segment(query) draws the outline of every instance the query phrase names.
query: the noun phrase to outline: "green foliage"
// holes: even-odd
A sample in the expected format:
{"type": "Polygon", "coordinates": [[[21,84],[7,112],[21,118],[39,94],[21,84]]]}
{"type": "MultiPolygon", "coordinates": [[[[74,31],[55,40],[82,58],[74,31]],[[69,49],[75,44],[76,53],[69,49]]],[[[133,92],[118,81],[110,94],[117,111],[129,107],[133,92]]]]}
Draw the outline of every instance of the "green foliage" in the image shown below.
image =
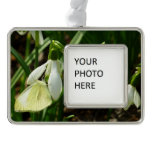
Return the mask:
{"type": "MultiPolygon", "coordinates": [[[[23,67],[19,67],[18,69],[13,76],[11,80],[11,88],[13,88],[17,82],[24,73],[23,67]]],[[[51,42],[49,38],[46,38],[44,41],[43,46],[42,44],[38,50],[38,52],[39,54],[47,48],[51,42]]],[[[33,49],[33,50],[30,55],[26,58],[24,62],[29,66],[31,64],[35,57],[35,50],[37,49],[33,49]]]]}
{"type": "Polygon", "coordinates": [[[27,76],[30,74],[30,69],[29,68],[22,58],[12,46],[11,48],[11,53],[15,56],[17,60],[20,64],[24,70],[27,76]]]}
{"type": "Polygon", "coordinates": [[[140,81],[141,75],[141,67],[136,67],[135,73],[132,75],[130,84],[132,84],[134,86],[138,85],[136,84],[140,82],[137,81],[140,81]]]}
{"type": "Polygon", "coordinates": [[[78,31],[71,41],[70,44],[79,44],[81,41],[86,32],[84,31],[78,31]]]}

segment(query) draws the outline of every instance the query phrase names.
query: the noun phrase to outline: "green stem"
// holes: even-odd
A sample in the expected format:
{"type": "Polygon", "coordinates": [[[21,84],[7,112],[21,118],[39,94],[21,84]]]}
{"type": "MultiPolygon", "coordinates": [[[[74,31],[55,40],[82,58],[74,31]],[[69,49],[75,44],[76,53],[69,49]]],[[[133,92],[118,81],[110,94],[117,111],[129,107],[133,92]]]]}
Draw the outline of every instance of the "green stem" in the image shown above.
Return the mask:
{"type": "MultiPolygon", "coordinates": [[[[31,36],[30,32],[27,33],[26,42],[25,54],[25,58],[27,58],[29,56],[30,50],[30,46],[31,36]]],[[[22,92],[25,88],[26,75],[24,72],[24,74],[21,78],[20,92],[22,92]]]]}
{"type": "Polygon", "coordinates": [[[28,32],[26,41],[26,45],[25,54],[25,58],[27,58],[29,56],[30,48],[31,35],[30,32],[28,32]]]}
{"type": "Polygon", "coordinates": [[[35,68],[39,67],[38,66],[38,56],[39,42],[39,31],[35,31],[35,68]]]}
{"type": "Polygon", "coordinates": [[[45,108],[42,112],[41,122],[42,120],[43,122],[47,111],[47,108],[45,108]]]}
{"type": "Polygon", "coordinates": [[[57,121],[62,121],[63,119],[63,115],[64,111],[63,113],[64,108],[63,99],[63,90],[61,94],[61,95],[57,104],[58,104],[57,107],[57,121]]]}

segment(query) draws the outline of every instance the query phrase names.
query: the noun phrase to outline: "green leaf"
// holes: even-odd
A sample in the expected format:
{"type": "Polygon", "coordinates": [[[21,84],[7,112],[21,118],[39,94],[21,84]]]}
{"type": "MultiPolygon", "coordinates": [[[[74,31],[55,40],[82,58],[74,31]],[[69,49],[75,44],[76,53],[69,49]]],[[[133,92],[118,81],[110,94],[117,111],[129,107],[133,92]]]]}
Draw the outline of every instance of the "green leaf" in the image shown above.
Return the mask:
{"type": "Polygon", "coordinates": [[[132,76],[131,78],[131,82],[129,82],[133,85],[135,85],[137,79],[140,77],[141,73],[141,67],[136,67],[136,71],[135,72],[132,76]]]}
{"type": "Polygon", "coordinates": [[[62,120],[64,121],[67,121],[72,118],[76,116],[74,115],[70,115],[66,117],[62,120]]]}
{"type": "Polygon", "coordinates": [[[101,44],[105,44],[105,41],[101,43],[101,44]]]}
{"type": "Polygon", "coordinates": [[[81,41],[86,32],[87,31],[78,31],[73,38],[70,43],[71,44],[79,44],[81,41]]]}
{"type": "MultiPolygon", "coordinates": [[[[24,72],[23,68],[21,67],[20,67],[13,76],[11,80],[11,88],[13,88],[13,87],[17,82],[23,74],[24,72]]],[[[25,60],[25,63],[29,66],[35,58],[35,48],[25,60]]],[[[44,49],[50,45],[50,42],[51,44],[50,38],[46,38],[44,41],[43,46],[42,44],[38,50],[39,55],[44,49]]]]}
{"type": "Polygon", "coordinates": [[[15,57],[20,64],[24,70],[27,76],[30,74],[30,70],[26,63],[25,63],[23,59],[13,47],[11,47],[11,52],[15,57]]]}

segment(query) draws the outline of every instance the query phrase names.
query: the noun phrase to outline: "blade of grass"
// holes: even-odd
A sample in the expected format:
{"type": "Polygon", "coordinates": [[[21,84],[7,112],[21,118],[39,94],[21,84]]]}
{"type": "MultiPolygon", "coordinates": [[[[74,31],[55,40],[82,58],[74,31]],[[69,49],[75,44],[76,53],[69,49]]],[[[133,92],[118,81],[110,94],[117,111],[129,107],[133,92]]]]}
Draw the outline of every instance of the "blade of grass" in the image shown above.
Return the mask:
{"type": "Polygon", "coordinates": [[[11,47],[11,52],[15,57],[20,64],[24,70],[27,76],[30,74],[30,70],[26,63],[25,63],[23,59],[13,47],[11,47]]]}
{"type": "Polygon", "coordinates": [[[29,55],[30,49],[31,33],[29,31],[27,34],[26,43],[25,56],[26,59],[29,55]]]}
{"type": "Polygon", "coordinates": [[[38,66],[38,56],[39,42],[39,31],[35,31],[35,68],[39,67],[38,66]]]}
{"type": "MultiPolygon", "coordinates": [[[[25,58],[27,58],[28,57],[30,52],[31,47],[30,43],[31,45],[30,41],[31,43],[31,33],[29,32],[27,33],[26,42],[25,54],[25,58]]],[[[19,80],[21,80],[20,87],[20,94],[25,88],[26,74],[24,73],[22,77],[21,75],[21,79],[19,80]]]]}
{"type": "Polygon", "coordinates": [[[16,91],[14,87],[11,89],[11,116],[12,120],[17,121],[22,121],[23,120],[22,117],[22,113],[17,113],[14,111],[14,107],[15,99],[16,91]]]}
{"type": "Polygon", "coordinates": [[[67,121],[72,118],[76,116],[74,115],[70,115],[66,117],[62,120],[64,121],[67,121]]]}
{"type": "MultiPolygon", "coordinates": [[[[24,71],[22,67],[20,67],[13,76],[11,80],[11,88],[15,85],[22,75],[23,75],[24,71]]],[[[50,38],[49,37],[45,39],[43,45],[41,45],[38,51],[38,53],[40,53],[47,47],[48,47],[51,42],[50,38]]],[[[35,57],[35,49],[34,49],[29,56],[25,59],[25,63],[29,66],[31,64],[35,57]]]]}
{"type": "Polygon", "coordinates": [[[71,44],[79,44],[81,41],[86,32],[87,31],[78,31],[72,39],[70,43],[71,44]]]}

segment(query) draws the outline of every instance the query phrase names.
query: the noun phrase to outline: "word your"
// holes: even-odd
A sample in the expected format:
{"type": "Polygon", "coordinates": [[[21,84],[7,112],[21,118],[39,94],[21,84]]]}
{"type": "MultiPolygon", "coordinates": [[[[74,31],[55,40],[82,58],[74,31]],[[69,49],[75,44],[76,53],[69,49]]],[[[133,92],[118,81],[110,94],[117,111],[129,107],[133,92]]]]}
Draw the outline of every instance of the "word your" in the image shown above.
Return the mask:
{"type": "Polygon", "coordinates": [[[74,58],[76,62],[76,65],[80,64],[81,65],[86,65],[84,64],[89,65],[97,65],[97,58],[88,58],[90,59],[86,58],[87,59],[83,58],[74,58]]]}
{"type": "MultiPolygon", "coordinates": [[[[103,71],[101,70],[92,69],[94,70],[80,70],[82,69],[78,70],[79,69],[75,70],[75,77],[90,77],[88,78],[95,77],[99,77],[99,78],[103,77],[103,71]]],[[[93,65],[96,66],[97,64],[97,58],[74,58],[76,65],[80,65],[85,66],[93,65]]],[[[95,82],[75,82],[75,89],[95,89],[95,82]]],[[[79,67],[80,69],[80,66],[79,67]]]]}

